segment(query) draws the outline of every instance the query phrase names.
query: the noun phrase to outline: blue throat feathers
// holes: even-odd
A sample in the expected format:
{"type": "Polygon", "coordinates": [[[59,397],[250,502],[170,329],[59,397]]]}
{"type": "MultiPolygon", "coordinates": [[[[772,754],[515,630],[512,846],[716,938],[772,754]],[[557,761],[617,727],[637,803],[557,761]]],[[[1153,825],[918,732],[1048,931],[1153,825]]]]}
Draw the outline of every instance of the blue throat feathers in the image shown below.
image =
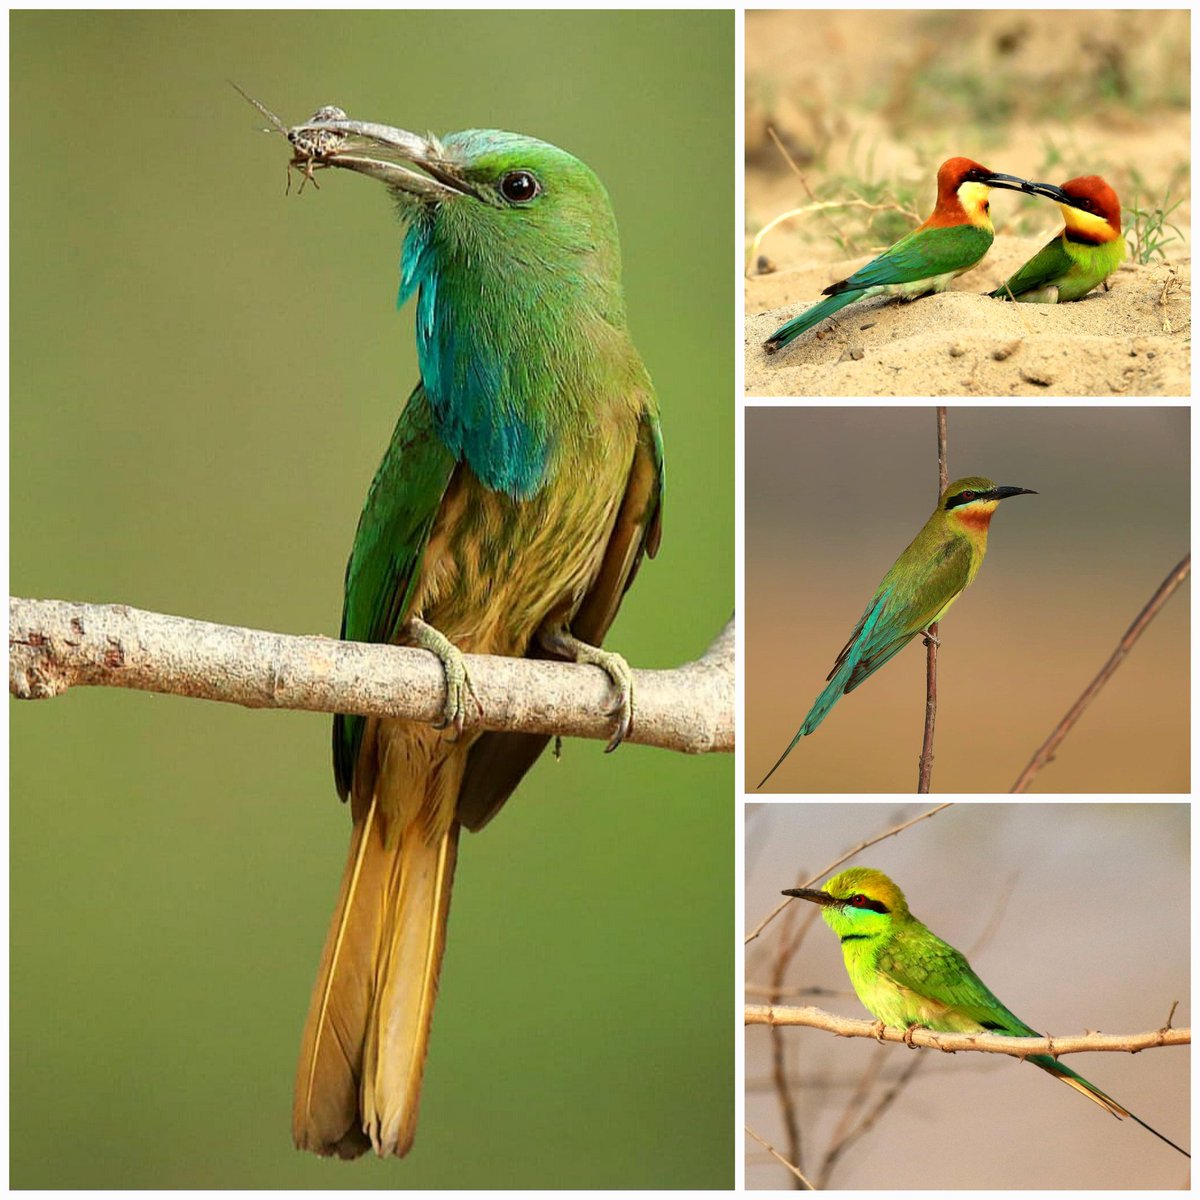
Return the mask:
{"type": "Polygon", "coordinates": [[[518,406],[513,399],[527,391],[519,382],[529,365],[502,351],[483,322],[472,323],[461,314],[454,320],[445,304],[439,305],[439,268],[429,222],[412,221],[403,245],[398,308],[417,293],[416,336],[421,376],[439,437],[454,456],[467,464],[486,488],[527,500],[545,484],[552,447],[551,431],[540,406],[518,406]]]}

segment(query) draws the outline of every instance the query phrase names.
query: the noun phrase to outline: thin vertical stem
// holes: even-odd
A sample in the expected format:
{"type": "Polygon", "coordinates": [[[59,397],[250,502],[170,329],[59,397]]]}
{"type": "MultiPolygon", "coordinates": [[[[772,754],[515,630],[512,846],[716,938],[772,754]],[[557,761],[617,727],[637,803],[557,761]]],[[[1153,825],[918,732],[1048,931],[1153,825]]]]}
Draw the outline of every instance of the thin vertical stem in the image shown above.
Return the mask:
{"type": "MultiPolygon", "coordinates": [[[[927,689],[923,743],[919,766],[918,793],[929,793],[933,761],[933,747],[937,702],[937,676],[938,624],[934,623],[929,628],[926,641],[927,657],[927,689]]],[[[938,467],[938,498],[945,490],[948,483],[947,458],[947,407],[938,405],[936,412],[938,467]]]]}

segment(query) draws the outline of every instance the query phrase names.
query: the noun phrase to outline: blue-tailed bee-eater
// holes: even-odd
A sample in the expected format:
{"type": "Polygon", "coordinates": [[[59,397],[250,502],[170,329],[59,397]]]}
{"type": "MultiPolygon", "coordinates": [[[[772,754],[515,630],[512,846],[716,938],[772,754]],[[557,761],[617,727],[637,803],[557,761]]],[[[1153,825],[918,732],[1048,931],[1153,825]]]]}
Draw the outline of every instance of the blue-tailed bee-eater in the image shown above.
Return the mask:
{"type": "Polygon", "coordinates": [[[841,696],[855,689],[919,634],[928,634],[929,627],[939,621],[976,575],[986,553],[989,524],[1000,500],[1020,494],[1037,494],[1028,488],[1000,485],[982,477],[967,477],[949,484],[930,518],[885,576],[827,676],[827,685],[813,704],[797,733],[758,787],[763,787],[802,737],[815,731],[841,696]]]}

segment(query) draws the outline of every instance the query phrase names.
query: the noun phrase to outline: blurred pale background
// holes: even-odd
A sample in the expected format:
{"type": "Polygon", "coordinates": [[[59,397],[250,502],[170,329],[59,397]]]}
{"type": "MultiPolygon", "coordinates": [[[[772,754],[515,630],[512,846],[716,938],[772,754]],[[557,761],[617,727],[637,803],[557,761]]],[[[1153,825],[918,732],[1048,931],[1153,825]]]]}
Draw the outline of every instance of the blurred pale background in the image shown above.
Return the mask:
{"type": "MultiPolygon", "coordinates": [[[[978,474],[1040,493],[1004,501],[993,518],[986,561],[970,587],[941,625],[934,792],[1004,792],[1108,657],[1134,618],[1189,547],[1189,409],[1181,407],[1021,407],[948,409],[949,478],[978,474]]],[[[934,408],[759,408],[746,410],[746,704],[747,788],[752,790],[794,735],[878,583],[933,510],[938,489],[934,408]]],[[[1189,583],[1180,586],[1032,786],[1042,792],[1180,792],[1189,790],[1189,583]]],[[[925,654],[916,640],[834,708],[816,732],[800,741],[767,789],[810,793],[915,791],[924,717],[925,654]]]]}
{"type": "MultiPolygon", "coordinates": [[[[1176,999],[1175,1027],[1190,1025],[1189,809],[1186,804],[1035,804],[960,804],[868,849],[845,864],[877,867],[897,881],[917,918],[966,955],[983,981],[1025,1022],[1047,1033],[1137,1033],[1160,1028],[1176,999]],[[977,952],[970,950],[991,926],[993,931],[977,952]]],[[[1187,1188],[1187,1161],[1130,1120],[1118,1123],[1090,1101],[1038,1070],[997,1054],[932,1055],[873,1129],[848,1149],[828,1182],[834,1188],[942,1189],[1187,1188]]],[[[748,806],[746,829],[746,924],[749,931],[777,905],[782,888],[796,886],[857,844],[925,810],[919,805],[774,803],[748,806]]],[[[815,1173],[855,1083],[874,1055],[883,1062],[873,1099],[906,1068],[914,1051],[861,1039],[840,1040],[818,1029],[783,1029],[807,1168],[815,1173]]],[[[1165,1048],[1136,1054],[1102,1053],[1070,1055],[1069,1065],[1185,1149],[1190,1149],[1189,1048],[1165,1048]]],[[[869,1017],[851,990],[837,939],[818,918],[793,961],[784,985],[833,989],[838,995],[794,996],[787,1003],[810,1004],[847,1016],[869,1017]]],[[[769,1030],[746,1029],[747,1124],[778,1149],[787,1144],[770,1078],[769,1030]]],[[[747,948],[747,981],[765,985],[783,933],[786,913],[747,948]]],[[[790,1177],[747,1138],[748,1188],[787,1188],[790,1177]]]]}
{"type": "MultiPolygon", "coordinates": [[[[1077,174],[1100,173],[1114,185],[1126,207],[1170,210],[1165,257],[1185,261],[1190,253],[1190,32],[1188,9],[1008,10],[861,10],[751,11],[746,23],[746,226],[752,236],[771,218],[807,201],[792,168],[767,131],[773,129],[818,199],[844,199],[849,191],[877,201],[882,181],[925,216],[932,192],[924,165],[961,153],[1027,178],[1060,182],[1077,174]]],[[[866,245],[887,246],[910,228],[885,206],[878,211],[839,210],[832,220],[795,220],[771,234],[767,251],[778,263],[843,256],[834,241],[844,232],[862,239],[867,224],[866,245]]],[[[996,220],[1005,231],[1042,232],[1046,218],[1034,201],[1017,207],[1014,197],[997,206],[996,220]]]]}
{"type": "MultiPolygon", "coordinates": [[[[291,122],[333,102],[359,118],[440,131],[487,125],[535,134],[577,152],[607,183],[621,228],[632,329],[661,395],[670,479],[661,556],[643,569],[608,642],[640,667],[671,666],[700,654],[732,610],[732,373],[729,238],[733,222],[733,25],[730,13],[17,13],[12,20],[12,589],[18,594],[111,602],[288,632],[336,633],[343,571],[365,490],[416,375],[410,312],[395,314],[401,232],[382,187],[329,171],[301,196],[284,196],[286,145],[225,81],[235,80],[291,122]]],[[[732,760],[569,742],[559,765],[547,755],[486,834],[464,841],[416,1149],[406,1162],[323,1163],[290,1147],[290,1096],[297,1045],[348,842],[349,818],[332,789],[328,719],[99,690],[12,709],[11,1180],[18,1187],[717,1187],[732,1183],[732,760]]]]}

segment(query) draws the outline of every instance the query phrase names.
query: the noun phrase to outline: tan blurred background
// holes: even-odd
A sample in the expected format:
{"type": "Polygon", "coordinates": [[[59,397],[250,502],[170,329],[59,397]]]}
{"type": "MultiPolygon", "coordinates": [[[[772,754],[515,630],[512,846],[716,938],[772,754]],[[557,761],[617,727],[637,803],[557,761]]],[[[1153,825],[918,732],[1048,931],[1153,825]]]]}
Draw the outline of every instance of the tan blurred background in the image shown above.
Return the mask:
{"type": "MultiPolygon", "coordinates": [[[[961,153],[1027,178],[1060,182],[1079,173],[1100,173],[1113,184],[1127,208],[1135,193],[1154,201],[1169,193],[1183,202],[1170,218],[1188,238],[1190,227],[1190,16],[1188,10],[998,11],[750,11],[746,23],[746,212],[748,237],[775,215],[807,201],[802,186],[767,133],[773,126],[808,183],[820,196],[827,183],[844,193],[847,182],[927,180],[927,165],[961,153]]],[[[841,258],[828,219],[795,220],[772,235],[767,251],[777,261],[841,258]]],[[[1014,195],[997,207],[997,216],[1028,232],[1053,219],[1033,199],[1023,202],[1015,219],[1014,195]]],[[[884,247],[908,229],[887,212],[872,216],[874,240],[884,247]]],[[[914,196],[923,218],[932,200],[925,181],[914,196]]],[[[1187,241],[1170,244],[1169,258],[1187,257],[1187,241]]],[[[861,223],[847,210],[834,223],[853,229],[861,223]]]]}
{"type": "MultiPolygon", "coordinates": [[[[1004,501],[992,523],[987,557],[975,581],[942,623],[934,792],[1004,792],[1113,650],[1135,616],[1189,547],[1189,409],[1181,407],[1021,407],[948,409],[948,460],[951,479],[975,473],[1041,493],[1004,501]]],[[[749,407],[746,413],[746,784],[752,790],[794,735],[877,584],[933,510],[938,489],[934,408],[749,407]]],[[[1189,583],[1176,592],[1032,787],[1041,792],[1183,792],[1189,790],[1189,583]]],[[[915,792],[924,713],[925,655],[917,639],[834,708],[816,732],[801,740],[767,786],[770,791],[814,792],[915,792]]]]}
{"type": "MultiPolygon", "coordinates": [[[[1002,1002],[1033,1027],[1057,1035],[1092,1029],[1127,1034],[1158,1029],[1177,1000],[1174,1026],[1190,1025],[1189,808],[1187,804],[1017,804],[960,804],[865,851],[845,865],[876,866],[899,883],[916,917],[960,951],[1002,1002]]],[[[861,1039],[840,1040],[816,1028],[781,1030],[804,1149],[804,1168],[816,1173],[856,1081],[874,1058],[881,1067],[871,1102],[921,1053],[931,1057],[870,1132],[848,1149],[826,1185],[836,1188],[938,1189],[1187,1188],[1188,1161],[1131,1121],[1117,1122],[1073,1090],[1014,1059],[988,1054],[944,1055],[861,1039]]],[[[925,810],[916,804],[772,804],[748,805],[746,816],[746,926],[751,929],[777,905],[781,888],[797,886],[855,845],[925,810]]],[[[1097,1053],[1068,1056],[1068,1064],[1171,1139],[1190,1151],[1190,1048],[1165,1048],[1137,1054],[1097,1053]]],[[[784,977],[788,988],[831,988],[836,995],[792,995],[787,1001],[855,1017],[869,1016],[852,992],[835,935],[817,918],[784,977]]],[[[770,1078],[770,1033],[764,1026],[746,1029],[746,1123],[778,1149],[787,1144],[770,1078]]],[[[766,985],[788,921],[785,914],[747,948],[747,982],[766,985]]],[[[747,1187],[788,1188],[791,1177],[747,1138],[747,1187]]],[[[793,901],[797,921],[813,906],[793,901]]],[[[746,999],[762,1004],[763,994],[750,990],[746,999]]]]}

